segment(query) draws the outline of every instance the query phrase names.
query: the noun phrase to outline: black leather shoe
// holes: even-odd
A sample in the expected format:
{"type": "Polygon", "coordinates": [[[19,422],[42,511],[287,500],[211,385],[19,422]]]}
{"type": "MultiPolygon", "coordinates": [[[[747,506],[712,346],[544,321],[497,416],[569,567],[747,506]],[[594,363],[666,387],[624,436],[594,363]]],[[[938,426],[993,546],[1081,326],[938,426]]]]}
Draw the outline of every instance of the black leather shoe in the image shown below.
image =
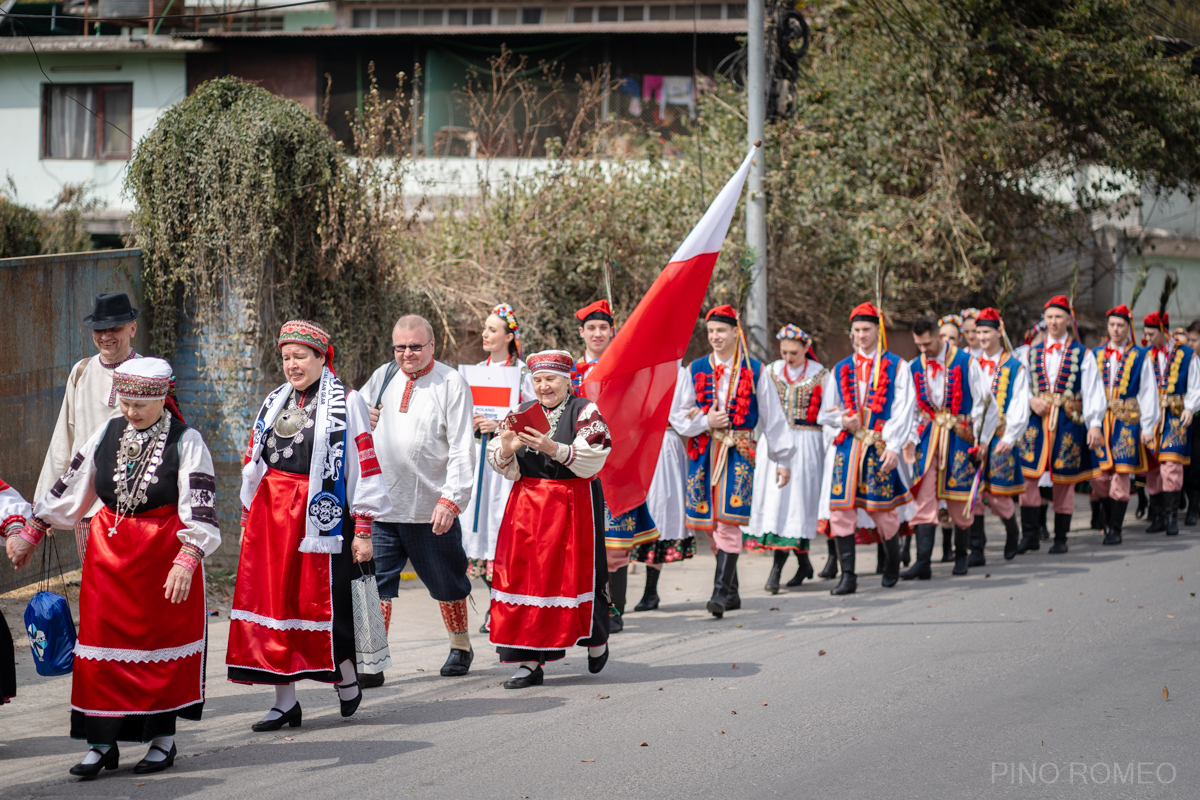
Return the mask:
{"type": "Polygon", "coordinates": [[[797,553],[797,559],[800,562],[796,573],[785,585],[790,588],[795,588],[801,586],[805,579],[810,579],[814,578],[815,573],[808,554],[797,553]]]}
{"type": "Polygon", "coordinates": [[[857,586],[856,574],[852,573],[843,573],[841,579],[836,587],[831,590],[831,595],[837,595],[837,596],[855,593],[857,586]]]}
{"type": "Polygon", "coordinates": [[[1052,554],[1060,554],[1068,552],[1068,546],[1065,538],[1060,539],[1056,538],[1049,548],[1048,552],[1052,554]]]}
{"type": "Polygon", "coordinates": [[[136,774],[150,774],[160,772],[172,766],[177,754],[177,748],[173,742],[169,752],[156,745],[151,745],[150,749],[164,753],[166,757],[158,761],[151,761],[145,758],[138,762],[132,771],[136,774]]]}
{"type": "Polygon", "coordinates": [[[595,674],[601,672],[607,662],[610,652],[610,648],[606,647],[604,652],[601,656],[595,657],[588,655],[588,668],[590,673],[595,674]]]}
{"type": "Polygon", "coordinates": [[[661,567],[657,569],[647,566],[645,587],[643,595],[641,599],[636,605],[633,610],[638,612],[658,609],[659,605],[660,599],[657,593],[657,585],[662,571],[661,567]]]}
{"type": "Polygon", "coordinates": [[[542,667],[539,665],[527,675],[520,677],[514,677],[507,680],[502,686],[506,689],[518,689],[542,685],[544,680],[544,673],[542,667]]]}
{"type": "Polygon", "coordinates": [[[385,681],[385,674],[381,672],[380,673],[368,674],[364,673],[359,676],[359,681],[360,689],[371,688],[378,688],[384,685],[385,681]]]}
{"type": "MultiPolygon", "coordinates": [[[[835,543],[832,538],[827,538],[828,555],[826,564],[818,576],[824,580],[832,579],[837,577],[839,571],[838,564],[838,556],[835,543]]],[[[789,581],[788,586],[792,585],[789,581]]]]}
{"type": "Polygon", "coordinates": [[[473,660],[473,650],[464,650],[452,648],[447,659],[442,667],[440,671],[441,676],[450,677],[467,675],[473,660]]]}
{"type": "Polygon", "coordinates": [[[624,624],[623,617],[619,616],[615,616],[610,613],[609,622],[609,633],[615,633],[623,631],[624,624]]]}
{"type": "Polygon", "coordinates": [[[1102,543],[1104,545],[1118,545],[1122,543],[1122,535],[1111,528],[1105,533],[1102,543]]]}
{"type": "MultiPolygon", "coordinates": [[[[300,727],[302,723],[302,710],[298,701],[288,712],[281,712],[283,715],[271,720],[264,720],[254,723],[251,727],[252,731],[257,732],[267,732],[276,731],[280,729],[286,724],[292,727],[300,727]]],[[[271,710],[281,711],[278,707],[271,710]]]]}
{"type": "Polygon", "coordinates": [[[353,715],[358,708],[362,700],[363,694],[358,680],[350,684],[335,684],[335,690],[338,694],[340,706],[340,712],[342,717],[347,718],[353,715]],[[339,688],[359,687],[359,691],[356,693],[355,697],[349,700],[341,700],[339,688]]]}
{"type": "Polygon", "coordinates": [[[637,612],[659,609],[660,598],[656,593],[652,595],[644,595],[637,605],[632,609],[637,612]]]}
{"type": "Polygon", "coordinates": [[[773,595],[779,593],[782,569],[782,565],[778,563],[774,563],[771,568],[766,582],[764,588],[765,591],[773,595]]]}
{"type": "Polygon", "coordinates": [[[102,770],[116,770],[119,766],[119,751],[117,746],[113,744],[95,763],[89,764],[78,763],[69,770],[70,774],[89,780],[96,778],[102,770]]]}

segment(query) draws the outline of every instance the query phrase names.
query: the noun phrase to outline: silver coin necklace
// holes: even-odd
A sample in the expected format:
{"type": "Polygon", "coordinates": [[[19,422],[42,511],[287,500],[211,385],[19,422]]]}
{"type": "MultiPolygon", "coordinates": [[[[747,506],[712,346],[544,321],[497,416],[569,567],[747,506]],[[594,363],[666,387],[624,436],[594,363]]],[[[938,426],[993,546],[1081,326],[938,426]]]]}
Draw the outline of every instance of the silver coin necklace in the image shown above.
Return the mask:
{"type": "Polygon", "coordinates": [[[150,486],[159,482],[156,472],[163,462],[163,456],[170,427],[170,416],[165,412],[155,424],[144,430],[139,430],[131,424],[127,425],[118,443],[117,462],[113,477],[116,490],[116,519],[106,534],[110,537],[118,533],[119,523],[146,502],[150,486]]]}
{"type": "Polygon", "coordinates": [[[294,446],[303,443],[305,430],[314,426],[313,411],[316,399],[315,393],[310,400],[307,393],[299,393],[293,389],[288,405],[278,416],[271,427],[271,431],[266,443],[271,452],[268,460],[273,464],[278,463],[280,457],[291,458],[294,452],[294,446]],[[280,448],[280,440],[286,443],[280,448]]]}

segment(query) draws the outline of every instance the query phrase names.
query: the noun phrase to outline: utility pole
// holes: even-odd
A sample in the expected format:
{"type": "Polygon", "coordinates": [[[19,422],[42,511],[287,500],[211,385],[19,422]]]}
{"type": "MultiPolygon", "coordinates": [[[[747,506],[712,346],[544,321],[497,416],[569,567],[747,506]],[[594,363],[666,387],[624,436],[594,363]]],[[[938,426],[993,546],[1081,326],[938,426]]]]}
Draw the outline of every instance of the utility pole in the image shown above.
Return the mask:
{"type": "MultiPolygon", "coordinates": [[[[753,161],[749,172],[746,214],[746,242],[750,264],[750,285],[746,303],[746,331],[752,356],[766,361],[770,355],[767,342],[768,298],[766,267],[767,233],[765,215],[765,169],[764,150],[760,148],[753,161]]],[[[764,139],[766,100],[765,17],[765,0],[749,0],[747,7],[748,35],[747,82],[748,145],[764,139]]]]}

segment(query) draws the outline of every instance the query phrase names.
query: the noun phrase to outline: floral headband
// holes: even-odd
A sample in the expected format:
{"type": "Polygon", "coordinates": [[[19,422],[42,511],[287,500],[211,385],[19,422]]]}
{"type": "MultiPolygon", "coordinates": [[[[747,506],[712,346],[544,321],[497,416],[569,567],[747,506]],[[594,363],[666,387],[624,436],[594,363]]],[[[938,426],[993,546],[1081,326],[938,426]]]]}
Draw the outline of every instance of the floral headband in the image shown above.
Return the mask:
{"type": "Polygon", "coordinates": [[[960,329],[963,327],[963,317],[957,314],[949,314],[940,318],[937,323],[939,328],[944,325],[951,324],[960,329]]]}
{"type": "Polygon", "coordinates": [[[801,342],[807,346],[811,343],[811,336],[793,324],[788,324],[779,330],[776,336],[777,340],[796,340],[801,342]]]}
{"type": "Polygon", "coordinates": [[[977,318],[979,314],[979,309],[973,307],[962,309],[961,316],[963,320],[973,320],[977,318]]]}
{"type": "Polygon", "coordinates": [[[501,303],[493,307],[492,313],[501,318],[508,328],[510,332],[514,334],[514,340],[517,350],[518,358],[520,358],[522,351],[520,327],[516,318],[514,309],[508,303],[501,303]]]}

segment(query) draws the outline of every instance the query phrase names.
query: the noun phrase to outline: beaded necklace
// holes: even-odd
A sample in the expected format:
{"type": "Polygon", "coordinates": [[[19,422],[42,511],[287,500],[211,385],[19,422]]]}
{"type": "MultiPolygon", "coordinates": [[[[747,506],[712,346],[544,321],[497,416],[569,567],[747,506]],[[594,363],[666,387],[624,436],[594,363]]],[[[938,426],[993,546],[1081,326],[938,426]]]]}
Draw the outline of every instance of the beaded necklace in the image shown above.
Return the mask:
{"type": "Polygon", "coordinates": [[[117,533],[120,522],[146,501],[149,487],[160,482],[156,472],[163,461],[163,455],[170,426],[169,415],[164,412],[158,421],[145,430],[139,430],[129,423],[120,438],[117,450],[116,468],[113,476],[116,489],[116,519],[106,534],[110,537],[117,533]]]}

